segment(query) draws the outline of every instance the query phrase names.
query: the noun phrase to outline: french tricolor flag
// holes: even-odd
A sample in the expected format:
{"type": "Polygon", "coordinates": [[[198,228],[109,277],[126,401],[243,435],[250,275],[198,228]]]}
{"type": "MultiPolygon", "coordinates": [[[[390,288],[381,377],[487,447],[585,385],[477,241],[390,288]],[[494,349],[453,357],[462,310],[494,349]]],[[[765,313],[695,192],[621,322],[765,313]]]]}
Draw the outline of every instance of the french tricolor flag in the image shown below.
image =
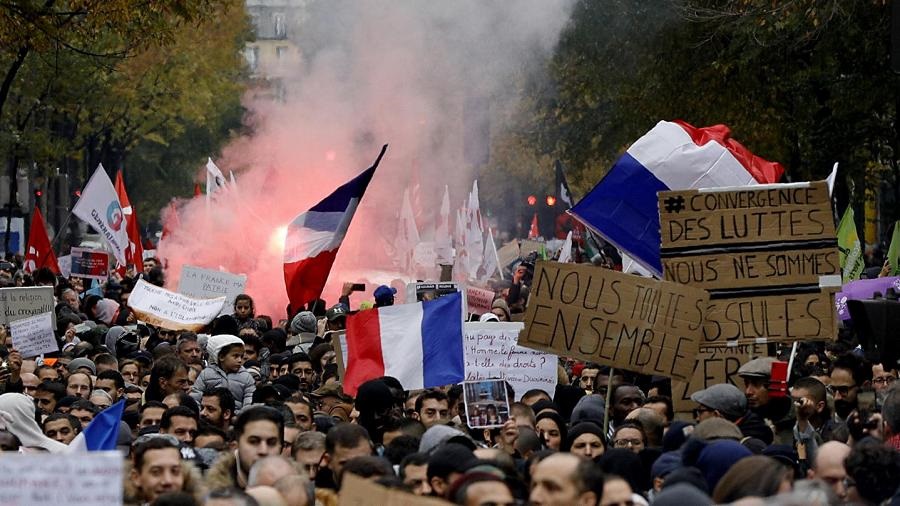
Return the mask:
{"type": "Polygon", "coordinates": [[[331,194],[307,211],[299,215],[288,225],[284,251],[284,274],[286,287],[292,309],[296,311],[307,303],[316,299],[321,295],[340,246],[346,234],[354,214],[371,179],[388,146],[384,145],[374,164],[356,177],[338,188],[331,194]]]}
{"type": "Polygon", "coordinates": [[[384,376],[396,377],[406,391],[458,383],[464,380],[463,329],[462,297],[459,292],[443,296],[431,301],[383,307],[362,311],[348,317],[346,326],[347,360],[343,389],[348,395],[355,396],[358,387],[366,381],[384,376]]]}
{"type": "Polygon", "coordinates": [[[116,449],[120,425],[126,401],[120,400],[96,415],[92,421],[70,442],[67,453],[74,453],[90,451],[108,451],[116,449]]]}
{"type": "Polygon", "coordinates": [[[662,273],[660,254],[660,227],[657,198],[657,193],[661,191],[742,186],[776,183],[785,171],[780,164],[767,161],[755,155],[730,137],[730,130],[724,125],[696,128],[682,121],[669,122],[661,121],[627,150],[594,188],[568,211],[584,224],[635,259],[638,263],[658,276],[662,273]]]}

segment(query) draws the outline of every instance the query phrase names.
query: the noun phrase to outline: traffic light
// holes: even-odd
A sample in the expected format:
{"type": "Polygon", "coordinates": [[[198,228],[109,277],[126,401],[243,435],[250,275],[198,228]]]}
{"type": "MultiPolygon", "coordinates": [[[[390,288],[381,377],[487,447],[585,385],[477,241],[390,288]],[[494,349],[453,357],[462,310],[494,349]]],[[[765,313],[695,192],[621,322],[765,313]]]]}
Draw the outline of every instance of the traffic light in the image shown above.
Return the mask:
{"type": "Polygon", "coordinates": [[[41,189],[37,188],[33,190],[33,193],[35,201],[36,202],[38,202],[41,197],[43,196],[43,192],[41,189]]]}
{"type": "Polygon", "coordinates": [[[535,206],[537,201],[537,199],[535,195],[529,195],[526,200],[529,206],[535,206]]]}
{"type": "Polygon", "coordinates": [[[547,195],[545,200],[547,205],[547,206],[552,207],[555,205],[556,201],[556,197],[551,195],[547,195]]]}

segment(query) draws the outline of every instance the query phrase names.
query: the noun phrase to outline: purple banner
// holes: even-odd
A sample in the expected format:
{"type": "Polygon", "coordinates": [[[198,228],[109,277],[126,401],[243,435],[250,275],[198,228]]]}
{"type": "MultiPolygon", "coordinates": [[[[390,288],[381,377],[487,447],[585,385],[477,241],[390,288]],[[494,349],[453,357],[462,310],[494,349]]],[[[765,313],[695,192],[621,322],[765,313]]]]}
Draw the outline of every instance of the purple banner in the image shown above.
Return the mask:
{"type": "Polygon", "coordinates": [[[880,292],[883,296],[888,288],[893,287],[895,290],[900,291],[900,276],[884,277],[872,279],[857,280],[843,285],[842,290],[835,295],[835,302],[838,315],[841,320],[849,320],[850,316],[846,302],[849,300],[862,300],[871,299],[875,292],[880,292]]]}

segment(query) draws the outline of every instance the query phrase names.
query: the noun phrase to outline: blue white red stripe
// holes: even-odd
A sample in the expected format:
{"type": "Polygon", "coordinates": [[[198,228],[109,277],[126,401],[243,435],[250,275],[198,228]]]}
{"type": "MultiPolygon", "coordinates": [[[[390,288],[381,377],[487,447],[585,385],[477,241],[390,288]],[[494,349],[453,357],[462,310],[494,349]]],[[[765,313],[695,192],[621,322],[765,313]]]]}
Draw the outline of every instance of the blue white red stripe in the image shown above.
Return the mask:
{"type": "Polygon", "coordinates": [[[461,382],[464,378],[462,295],[455,292],[431,301],[385,307],[362,311],[347,318],[347,362],[343,389],[349,395],[355,395],[358,386],[368,380],[384,376],[396,377],[405,389],[409,390],[440,386],[461,382]]]}
{"type": "Polygon", "coordinates": [[[89,451],[108,451],[116,449],[121,419],[124,411],[125,401],[121,400],[96,415],[93,419],[70,443],[67,453],[73,453],[89,451]]]}
{"type": "Polygon", "coordinates": [[[293,309],[298,309],[307,303],[318,298],[323,290],[338,250],[343,240],[362,197],[387,147],[385,144],[372,167],[364,171],[353,179],[340,187],[306,212],[300,214],[288,225],[284,251],[284,273],[287,292],[293,309]]]}
{"type": "Polygon", "coordinates": [[[594,188],[568,212],[658,276],[661,274],[659,217],[657,199],[657,193],[661,191],[744,186],[777,182],[785,170],[777,163],[769,162],[754,155],[738,142],[730,138],[730,132],[725,125],[702,128],[696,128],[686,123],[661,121],[627,150],[594,188]]]}

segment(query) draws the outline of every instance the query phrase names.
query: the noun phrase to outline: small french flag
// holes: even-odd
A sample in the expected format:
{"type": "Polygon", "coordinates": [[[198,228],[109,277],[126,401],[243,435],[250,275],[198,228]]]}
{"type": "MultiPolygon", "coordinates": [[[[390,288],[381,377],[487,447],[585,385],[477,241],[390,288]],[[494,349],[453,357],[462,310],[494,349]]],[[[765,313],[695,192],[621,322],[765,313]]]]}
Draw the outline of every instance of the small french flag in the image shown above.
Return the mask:
{"type": "Polygon", "coordinates": [[[97,414],[91,422],[69,444],[68,453],[75,453],[89,451],[104,451],[115,450],[122,416],[124,411],[125,403],[124,398],[97,414]]]}
{"type": "Polygon", "coordinates": [[[431,301],[383,307],[359,312],[348,317],[346,327],[347,349],[347,363],[343,389],[348,395],[355,396],[359,386],[366,381],[384,376],[396,377],[405,389],[410,390],[447,385],[464,381],[464,369],[462,318],[462,297],[460,292],[443,296],[431,301]]]}

